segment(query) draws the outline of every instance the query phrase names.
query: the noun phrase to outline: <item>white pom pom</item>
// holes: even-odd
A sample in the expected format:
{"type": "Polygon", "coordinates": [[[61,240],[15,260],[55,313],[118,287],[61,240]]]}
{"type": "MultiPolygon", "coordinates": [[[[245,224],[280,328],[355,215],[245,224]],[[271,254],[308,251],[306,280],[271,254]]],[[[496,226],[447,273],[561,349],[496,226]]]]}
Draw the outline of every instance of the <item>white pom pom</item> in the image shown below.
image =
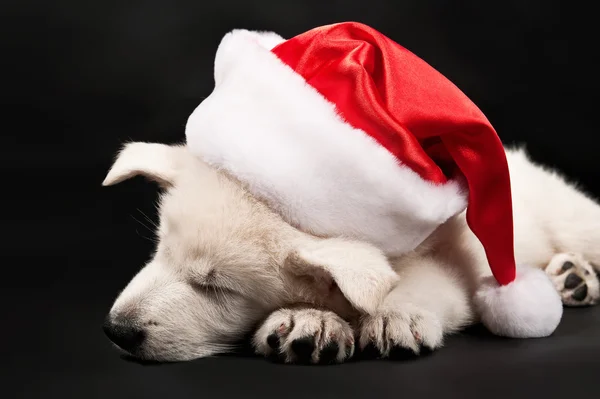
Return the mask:
{"type": "Polygon", "coordinates": [[[493,277],[485,278],[475,294],[474,299],[475,306],[483,324],[493,333],[500,336],[515,338],[535,338],[549,336],[555,331],[562,317],[563,307],[560,296],[544,271],[529,267],[518,267],[515,281],[505,286],[500,286],[493,277]]]}

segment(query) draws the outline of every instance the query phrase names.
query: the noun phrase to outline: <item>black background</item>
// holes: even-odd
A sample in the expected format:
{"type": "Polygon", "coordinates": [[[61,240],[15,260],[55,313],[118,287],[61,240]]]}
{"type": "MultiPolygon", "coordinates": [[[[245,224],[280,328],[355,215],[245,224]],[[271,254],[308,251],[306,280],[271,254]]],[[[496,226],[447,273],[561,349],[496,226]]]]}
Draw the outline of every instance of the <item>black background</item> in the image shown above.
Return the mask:
{"type": "Polygon", "coordinates": [[[5,276],[2,327],[5,388],[15,397],[261,397],[420,396],[530,396],[542,392],[545,397],[574,396],[596,392],[600,350],[599,310],[570,310],[553,339],[533,341],[506,341],[473,331],[450,339],[446,348],[430,358],[410,363],[370,362],[323,368],[275,366],[260,359],[233,357],[201,360],[184,364],[146,367],[120,359],[99,328],[117,293],[145,261],[152,249],[150,224],[143,214],[155,221],[156,187],[138,178],[111,188],[99,187],[118,147],[126,140],[183,142],[185,121],[192,110],[211,90],[213,57],[222,35],[234,28],[273,30],[287,38],[319,25],[350,20],[367,23],[414,52],[455,82],[487,115],[505,143],[525,142],[535,159],[558,168],[592,194],[600,195],[597,167],[597,21],[592,9],[579,2],[547,0],[459,1],[442,0],[254,1],[147,0],[143,1],[4,1],[1,18],[2,40],[3,178],[3,265],[5,276]]]}

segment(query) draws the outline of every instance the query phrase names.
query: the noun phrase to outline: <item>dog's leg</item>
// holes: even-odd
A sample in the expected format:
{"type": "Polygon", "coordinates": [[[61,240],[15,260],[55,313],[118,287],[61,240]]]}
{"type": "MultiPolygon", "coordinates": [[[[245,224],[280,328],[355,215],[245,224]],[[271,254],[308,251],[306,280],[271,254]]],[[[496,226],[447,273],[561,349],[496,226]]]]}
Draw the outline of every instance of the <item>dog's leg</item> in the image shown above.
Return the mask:
{"type": "Polygon", "coordinates": [[[395,357],[408,354],[415,355],[441,347],[445,335],[459,330],[473,320],[473,311],[471,307],[469,290],[465,278],[448,264],[433,257],[420,257],[404,260],[402,265],[397,265],[400,277],[400,282],[387,297],[380,309],[375,315],[363,317],[360,326],[359,344],[363,352],[370,352],[382,357],[395,357]]]}
{"type": "Polygon", "coordinates": [[[518,260],[543,267],[554,283],[565,305],[574,306],[592,305],[600,300],[599,283],[594,269],[600,272],[600,230],[600,207],[597,202],[559,174],[530,161],[523,151],[509,151],[507,155],[511,169],[511,180],[513,189],[516,251],[518,260]]]}
{"type": "Polygon", "coordinates": [[[554,257],[564,253],[577,254],[593,264],[600,266],[600,206],[596,200],[555,171],[531,161],[523,150],[507,152],[511,175],[515,231],[515,247],[517,259],[524,263],[541,267],[552,264],[554,257]]]}
{"type": "Polygon", "coordinates": [[[257,353],[269,357],[274,357],[289,363],[311,363],[315,364],[340,363],[351,358],[354,352],[354,334],[350,325],[336,314],[330,311],[298,306],[298,307],[281,309],[274,312],[268,317],[258,329],[253,338],[253,344],[257,353]]]}
{"type": "Polygon", "coordinates": [[[571,253],[564,253],[554,256],[545,270],[550,277],[561,296],[563,304],[570,306],[584,306],[597,304],[600,300],[600,282],[592,264],[587,261],[582,255],[571,253]]]}

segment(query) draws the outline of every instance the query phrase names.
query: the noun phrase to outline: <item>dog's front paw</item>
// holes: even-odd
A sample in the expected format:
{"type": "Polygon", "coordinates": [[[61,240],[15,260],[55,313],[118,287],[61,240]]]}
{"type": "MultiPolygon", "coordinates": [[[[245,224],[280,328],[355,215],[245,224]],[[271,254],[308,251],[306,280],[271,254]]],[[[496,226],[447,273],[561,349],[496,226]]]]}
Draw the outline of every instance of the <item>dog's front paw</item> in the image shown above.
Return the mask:
{"type": "Polygon", "coordinates": [[[555,256],[548,265],[545,270],[553,282],[561,297],[564,305],[571,306],[584,306],[596,304],[600,301],[600,284],[597,276],[592,266],[583,257],[576,254],[563,253],[555,256]]]}
{"type": "Polygon", "coordinates": [[[396,358],[403,358],[412,357],[432,351],[442,346],[443,336],[443,328],[441,322],[433,313],[415,306],[408,304],[401,309],[382,312],[374,316],[365,316],[361,322],[359,343],[363,356],[367,357],[396,358]]]}
{"type": "Polygon", "coordinates": [[[351,358],[354,352],[354,342],[353,331],[349,324],[333,312],[309,308],[300,308],[296,309],[280,309],[271,314],[254,334],[253,343],[257,353],[269,357],[278,359],[288,363],[310,363],[317,364],[340,363],[351,358]]]}

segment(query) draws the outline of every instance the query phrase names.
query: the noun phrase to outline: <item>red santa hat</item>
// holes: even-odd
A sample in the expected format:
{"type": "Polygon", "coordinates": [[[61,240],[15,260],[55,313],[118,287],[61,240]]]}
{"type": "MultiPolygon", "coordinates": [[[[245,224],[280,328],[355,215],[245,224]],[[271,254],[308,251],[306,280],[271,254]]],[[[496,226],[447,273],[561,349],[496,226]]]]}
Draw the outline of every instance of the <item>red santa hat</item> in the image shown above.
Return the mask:
{"type": "Polygon", "coordinates": [[[474,297],[482,320],[493,333],[514,337],[537,337],[551,335],[562,317],[562,303],[549,278],[540,270],[515,265],[510,177],[503,145],[487,118],[455,85],[420,58],[374,29],[359,23],[348,22],[320,27],[286,40],[271,32],[232,31],[223,38],[215,59],[215,89],[190,116],[186,129],[187,145],[211,164],[225,169],[247,185],[254,194],[265,200],[291,223],[303,230],[322,236],[343,235],[371,242],[392,256],[403,254],[416,248],[441,224],[466,209],[468,225],[484,247],[493,278],[484,281],[474,297]]]}

